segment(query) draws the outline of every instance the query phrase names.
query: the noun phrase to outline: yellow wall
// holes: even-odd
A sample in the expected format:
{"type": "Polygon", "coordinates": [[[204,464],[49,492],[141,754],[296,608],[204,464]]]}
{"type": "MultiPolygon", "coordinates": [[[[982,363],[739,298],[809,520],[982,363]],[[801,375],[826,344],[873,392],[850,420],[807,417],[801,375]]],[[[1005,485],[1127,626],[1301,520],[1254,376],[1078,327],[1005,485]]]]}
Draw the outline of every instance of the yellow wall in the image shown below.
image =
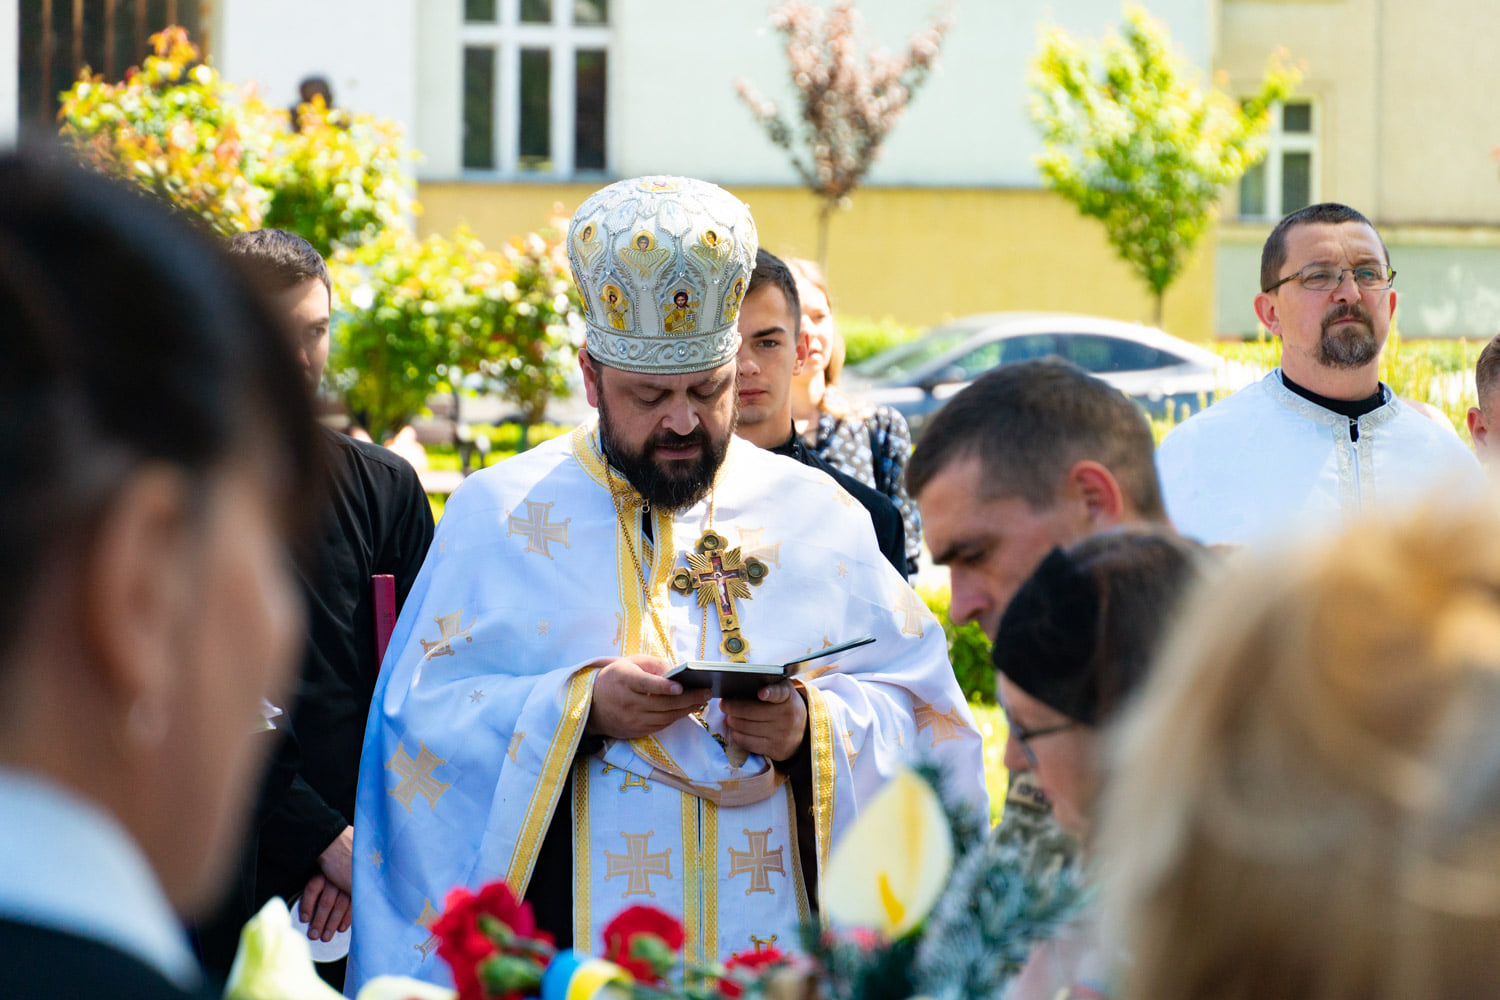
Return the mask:
{"type": "Polygon", "coordinates": [[[1380,224],[1500,224],[1500,178],[1491,151],[1500,133],[1500,65],[1487,42],[1489,28],[1500,28],[1500,4],[1456,0],[1222,0],[1214,68],[1228,76],[1231,91],[1252,93],[1271,52],[1282,48],[1305,73],[1299,94],[1315,101],[1319,151],[1319,199],[1349,203],[1380,224]]]}
{"type": "MultiPolygon", "coordinates": [[[[833,216],[829,253],[829,276],[838,309],[848,314],[925,325],[976,312],[1031,309],[1083,312],[1149,323],[1153,305],[1142,284],[1108,246],[1099,223],[1084,219],[1059,197],[1037,189],[948,188],[870,188],[855,193],[851,207],[833,216]]],[[[446,232],[463,222],[490,246],[543,225],[556,206],[566,216],[596,187],[590,184],[428,183],[420,187],[422,233],[446,232]]],[[[763,246],[781,256],[813,256],[816,249],[816,202],[802,188],[736,187],[733,192],[751,206],[763,246]]],[[[1207,238],[1166,299],[1164,328],[1178,336],[1202,340],[1213,336],[1213,240],[1207,238]]]]}

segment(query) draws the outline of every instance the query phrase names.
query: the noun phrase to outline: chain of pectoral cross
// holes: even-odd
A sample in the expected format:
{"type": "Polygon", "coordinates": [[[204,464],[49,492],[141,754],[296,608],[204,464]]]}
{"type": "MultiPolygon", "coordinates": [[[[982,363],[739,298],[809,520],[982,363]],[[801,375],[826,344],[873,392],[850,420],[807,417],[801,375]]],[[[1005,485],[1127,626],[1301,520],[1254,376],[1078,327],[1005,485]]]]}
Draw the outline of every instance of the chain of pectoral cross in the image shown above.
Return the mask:
{"type": "MultiPolygon", "coordinates": [[[[606,459],[605,465],[612,499],[616,510],[618,525],[625,542],[642,594],[646,609],[656,632],[666,659],[675,665],[677,661],[668,633],[659,617],[655,602],[634,543],[634,534],[627,524],[622,494],[625,488],[618,484],[612,468],[606,459]]],[[[706,657],[707,608],[703,608],[704,620],[700,633],[700,647],[698,659],[702,661],[706,657]]],[[[714,492],[709,492],[708,528],[712,529],[714,518],[714,492]]],[[[648,500],[643,506],[642,517],[650,515],[650,505],[648,500]]]]}

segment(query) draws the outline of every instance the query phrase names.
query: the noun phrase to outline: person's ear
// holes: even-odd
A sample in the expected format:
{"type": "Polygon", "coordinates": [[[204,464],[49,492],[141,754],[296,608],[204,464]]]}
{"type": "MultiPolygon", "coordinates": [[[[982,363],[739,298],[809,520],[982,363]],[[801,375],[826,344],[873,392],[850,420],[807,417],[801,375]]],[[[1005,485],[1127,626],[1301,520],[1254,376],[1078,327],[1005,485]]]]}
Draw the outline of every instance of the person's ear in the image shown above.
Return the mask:
{"type": "Polygon", "coordinates": [[[792,372],[794,376],[801,374],[804,370],[810,350],[810,337],[802,331],[799,321],[797,333],[794,338],[795,346],[795,360],[792,372]]]}
{"type": "Polygon", "coordinates": [[[1278,303],[1272,293],[1261,292],[1254,297],[1254,311],[1260,323],[1271,336],[1280,337],[1281,331],[1278,303]]]}
{"type": "Polygon", "coordinates": [[[146,467],[129,478],[98,524],[82,564],[77,597],[78,620],[89,664],[101,673],[99,687],[113,698],[116,719],[128,747],[151,747],[163,739],[170,720],[171,704],[183,649],[183,634],[191,612],[193,541],[196,535],[189,483],[182,474],[161,465],[146,467]]]}
{"type": "Polygon", "coordinates": [[[1469,407],[1467,414],[1467,425],[1470,436],[1476,450],[1484,450],[1487,446],[1488,429],[1483,412],[1478,406],[1469,407]]]}
{"type": "Polygon", "coordinates": [[[1096,530],[1120,524],[1125,515],[1125,500],[1121,489],[1116,479],[1104,465],[1094,460],[1080,460],[1069,469],[1066,478],[1066,489],[1081,502],[1090,525],[1096,530]]]}
{"type": "Polygon", "coordinates": [[[579,350],[578,361],[583,377],[587,400],[590,406],[598,409],[598,398],[600,390],[597,370],[586,348],[579,350]]]}

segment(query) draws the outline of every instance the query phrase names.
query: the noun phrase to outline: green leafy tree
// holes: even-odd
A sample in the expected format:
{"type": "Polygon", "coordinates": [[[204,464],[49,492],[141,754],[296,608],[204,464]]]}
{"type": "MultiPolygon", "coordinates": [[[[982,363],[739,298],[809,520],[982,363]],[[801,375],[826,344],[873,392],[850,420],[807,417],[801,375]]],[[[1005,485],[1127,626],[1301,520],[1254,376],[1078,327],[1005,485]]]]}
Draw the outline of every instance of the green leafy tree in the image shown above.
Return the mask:
{"type": "Polygon", "coordinates": [[[484,330],[484,285],[503,279],[505,262],[462,229],[450,239],[437,234],[420,241],[396,230],[388,230],[357,248],[339,250],[330,262],[334,284],[345,300],[335,315],[330,366],[335,386],[343,393],[350,410],[378,442],[402,427],[422,410],[429,395],[450,388],[449,379],[458,376],[468,342],[484,330]]]}
{"type": "Polygon", "coordinates": [[[541,421],[548,400],[569,391],[564,377],[576,356],[577,332],[582,326],[581,307],[556,230],[526,235],[502,251],[489,250],[462,226],[451,236],[432,235],[422,241],[389,229],[361,247],[339,251],[331,261],[335,285],[347,298],[334,320],[333,378],[352,412],[378,441],[397,430],[422,410],[431,394],[451,388],[465,372],[483,372],[498,392],[520,406],[524,429],[541,421]]]}
{"type": "Polygon", "coordinates": [[[568,375],[574,368],[583,327],[581,298],[570,274],[560,233],[566,230],[565,218],[553,218],[546,229],[514,239],[501,252],[505,268],[503,279],[484,288],[486,314],[481,334],[472,340],[471,356],[479,371],[496,383],[500,394],[518,405],[522,418],[521,449],[527,448],[529,428],[542,421],[548,401],[569,393],[568,375]]]}
{"type": "Polygon", "coordinates": [[[1201,86],[1192,67],[1172,50],[1166,28],[1138,7],[1127,7],[1123,31],[1097,45],[1083,44],[1057,28],[1047,32],[1031,68],[1032,112],[1046,145],[1038,163],[1045,182],[1087,216],[1103,222],[1109,242],[1143,280],[1154,297],[1154,322],[1161,324],[1164,293],[1180,273],[1194,245],[1208,229],[1220,193],[1264,156],[1263,137],[1268,127],[1270,106],[1290,95],[1301,77],[1274,55],[1258,92],[1242,103],[1217,90],[1201,86]]]}
{"type": "Polygon", "coordinates": [[[270,108],[257,97],[253,86],[240,87],[223,80],[178,26],[152,36],[153,52],[123,80],[112,84],[86,70],[62,99],[61,132],[84,162],[106,174],[137,185],[227,234],[271,225],[299,233],[328,257],[337,245],[356,245],[386,228],[408,228],[415,187],[406,167],[410,159],[393,124],[369,116],[330,112],[320,105],[303,108],[298,129],[290,129],[286,112],[270,108]]]}
{"type": "Polygon", "coordinates": [[[790,75],[798,94],[794,121],[785,118],[775,103],[759,94],[746,80],[736,81],[737,91],[773,143],[787,152],[796,171],[819,200],[817,261],[826,266],[828,229],[833,211],[845,205],[875,161],[884,140],[937,63],[945,33],[952,27],[952,17],[945,17],[909,38],[906,52],[894,56],[878,49],[866,51],[860,37],[861,20],[853,0],[838,0],[826,11],[808,0],[788,0],[771,13],[770,25],[783,36],[790,75]]]}
{"type": "Polygon", "coordinates": [[[329,110],[319,96],[299,109],[297,131],[278,133],[274,156],[259,164],[258,183],[271,193],[263,224],[296,232],[308,240],[327,258],[339,246],[353,246],[368,241],[384,230],[406,230],[415,207],[413,179],[406,168],[414,156],[404,149],[399,128],[394,123],[368,115],[329,110]]]}

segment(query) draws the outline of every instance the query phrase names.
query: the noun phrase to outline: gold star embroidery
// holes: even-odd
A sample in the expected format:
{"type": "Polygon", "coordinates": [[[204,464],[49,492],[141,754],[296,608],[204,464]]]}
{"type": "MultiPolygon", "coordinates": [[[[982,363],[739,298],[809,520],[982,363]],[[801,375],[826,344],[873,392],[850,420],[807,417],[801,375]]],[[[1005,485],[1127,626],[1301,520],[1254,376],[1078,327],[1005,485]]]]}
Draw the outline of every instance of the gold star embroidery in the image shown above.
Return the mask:
{"type": "Polygon", "coordinates": [[[836,566],[836,573],[839,578],[847,578],[848,574],[848,565],[841,561],[836,566]]]}
{"type": "Polygon", "coordinates": [[[545,619],[538,622],[537,627],[537,632],[539,637],[547,637],[550,633],[550,623],[545,619]]]}
{"type": "Polygon", "coordinates": [[[368,857],[372,865],[378,868],[383,864],[383,856],[380,851],[377,849],[371,851],[368,857]]]}
{"type": "Polygon", "coordinates": [[[510,741],[507,753],[512,762],[516,762],[518,751],[526,734],[523,730],[514,733],[510,741]]]}
{"type": "Polygon", "coordinates": [[[473,703],[481,703],[485,695],[483,691],[479,689],[474,689],[469,696],[469,700],[473,703]]]}

